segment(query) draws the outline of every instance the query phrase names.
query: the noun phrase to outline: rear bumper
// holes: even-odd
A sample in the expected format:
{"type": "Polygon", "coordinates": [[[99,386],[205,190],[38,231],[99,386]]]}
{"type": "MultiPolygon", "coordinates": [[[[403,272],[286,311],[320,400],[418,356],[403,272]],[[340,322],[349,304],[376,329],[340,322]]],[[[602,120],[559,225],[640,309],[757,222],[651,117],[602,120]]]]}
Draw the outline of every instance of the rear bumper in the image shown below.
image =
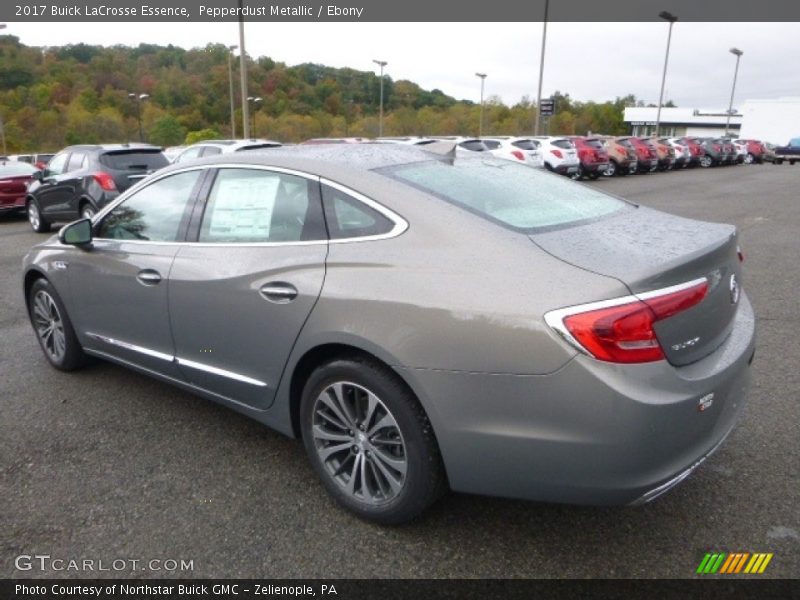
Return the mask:
{"type": "Polygon", "coordinates": [[[561,175],[571,175],[577,172],[580,167],[580,163],[576,162],[577,163],[564,163],[557,165],[552,165],[552,171],[561,175]]]}
{"type": "Polygon", "coordinates": [[[742,412],[749,383],[749,365],[755,349],[754,316],[747,298],[743,295],[731,336],[712,354],[688,366],[676,368],[663,361],[638,365],[614,365],[578,355],[555,373],[543,376],[499,375],[407,369],[398,369],[422,400],[434,426],[451,486],[456,491],[544,501],[597,505],[641,502],[654,498],[681,481],[728,435],[742,412]],[[714,402],[704,411],[697,410],[701,400],[712,394],[714,402]]]}

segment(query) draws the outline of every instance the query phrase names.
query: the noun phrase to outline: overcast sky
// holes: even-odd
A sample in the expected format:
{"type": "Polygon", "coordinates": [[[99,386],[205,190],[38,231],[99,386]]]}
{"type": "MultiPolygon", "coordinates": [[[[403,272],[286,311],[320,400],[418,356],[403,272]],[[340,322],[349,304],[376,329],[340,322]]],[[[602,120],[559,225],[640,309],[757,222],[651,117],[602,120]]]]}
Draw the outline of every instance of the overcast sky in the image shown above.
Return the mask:
{"type": "MultiPolygon", "coordinates": [[[[487,73],[485,96],[497,95],[512,105],[524,95],[536,97],[542,30],[542,23],[250,23],[246,24],[246,49],[251,56],[267,56],[290,65],[307,62],[366,70],[373,69],[372,58],[388,61],[386,73],[394,79],[408,79],[427,89],[437,88],[457,98],[479,101],[480,83],[474,72],[487,73]]],[[[727,108],[736,58],[728,51],[733,45],[743,50],[734,106],[749,98],[800,96],[800,69],[797,64],[800,23],[691,23],[678,21],[673,30],[665,97],[681,106],[697,108],[727,108]]],[[[558,90],[570,93],[574,99],[601,101],[632,93],[650,103],[658,100],[668,27],[666,22],[650,23],[549,23],[542,95],[558,90]]],[[[4,33],[18,36],[25,45],[50,46],[83,43],[104,45],[171,44],[187,48],[201,47],[208,43],[239,44],[237,23],[105,23],[101,24],[9,23],[4,33]]]]}

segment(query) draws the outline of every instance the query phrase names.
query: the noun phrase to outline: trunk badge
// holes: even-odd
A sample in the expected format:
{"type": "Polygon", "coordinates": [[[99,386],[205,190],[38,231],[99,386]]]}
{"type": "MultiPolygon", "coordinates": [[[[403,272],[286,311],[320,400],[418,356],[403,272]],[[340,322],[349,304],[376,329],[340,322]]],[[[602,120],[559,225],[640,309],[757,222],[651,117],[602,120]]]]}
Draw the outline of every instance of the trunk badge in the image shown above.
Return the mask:
{"type": "Polygon", "coordinates": [[[712,406],[714,398],[714,394],[713,392],[704,396],[698,400],[698,404],[697,409],[699,412],[703,412],[712,406]]]}
{"type": "Polygon", "coordinates": [[[730,291],[730,299],[732,304],[736,304],[739,300],[740,294],[740,287],[737,279],[735,274],[731,274],[729,285],[730,291]]]}

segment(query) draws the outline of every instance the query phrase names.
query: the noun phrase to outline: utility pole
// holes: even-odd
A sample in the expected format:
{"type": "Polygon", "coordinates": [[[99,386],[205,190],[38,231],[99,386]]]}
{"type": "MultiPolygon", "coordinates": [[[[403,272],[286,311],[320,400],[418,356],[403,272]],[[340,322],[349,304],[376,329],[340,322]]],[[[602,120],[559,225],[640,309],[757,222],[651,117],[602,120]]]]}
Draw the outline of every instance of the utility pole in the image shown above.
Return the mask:
{"type": "Polygon", "coordinates": [[[663,19],[669,22],[668,38],[667,43],[665,59],[662,77],[661,88],[659,99],[655,128],[655,136],[658,137],[659,133],[661,112],[663,101],[666,75],[670,48],[672,27],[678,19],[678,17],[666,11],[661,11],[658,16],[663,19]]]}
{"type": "Polygon", "coordinates": [[[240,10],[239,21],[240,74],[241,96],[242,115],[243,125],[243,139],[250,138],[249,124],[248,95],[247,70],[246,57],[244,27],[243,0],[238,0],[238,5],[240,10]]]}
{"type": "Polygon", "coordinates": [[[233,72],[232,64],[233,60],[233,52],[239,47],[236,45],[227,46],[229,51],[228,60],[229,87],[230,103],[231,138],[235,140],[236,136],[235,109],[234,89],[233,72]]]}
{"type": "Polygon", "coordinates": [[[484,99],[484,84],[487,74],[483,73],[475,73],[475,75],[481,79],[480,105],[479,122],[479,137],[482,137],[483,123],[484,99]]]}
{"type": "Polygon", "coordinates": [[[384,84],[384,68],[388,63],[385,61],[373,60],[374,63],[380,66],[380,92],[379,127],[379,137],[383,137],[383,120],[384,84]]]}
{"type": "Polygon", "coordinates": [[[537,97],[536,118],[534,128],[534,135],[538,135],[540,126],[541,115],[541,111],[540,107],[542,94],[543,72],[545,56],[546,37],[549,6],[549,0],[545,0],[545,5],[542,40],[540,60],[540,65],[537,97]]]}

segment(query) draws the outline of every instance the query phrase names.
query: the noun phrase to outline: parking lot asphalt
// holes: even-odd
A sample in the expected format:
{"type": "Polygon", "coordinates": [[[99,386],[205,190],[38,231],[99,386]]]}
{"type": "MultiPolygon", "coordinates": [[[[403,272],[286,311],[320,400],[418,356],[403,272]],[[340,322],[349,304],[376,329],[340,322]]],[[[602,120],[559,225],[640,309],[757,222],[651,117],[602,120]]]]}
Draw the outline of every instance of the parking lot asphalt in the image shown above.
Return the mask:
{"type": "Polygon", "coordinates": [[[684,483],[653,503],[637,508],[577,507],[448,494],[418,521],[400,528],[376,527],[348,515],[329,499],[311,471],[301,445],[235,413],[171,387],[110,364],[100,363],[70,375],[50,369],[36,342],[25,313],[20,282],[21,257],[40,239],[20,216],[0,218],[0,577],[91,576],[144,577],[479,577],[692,577],[706,551],[775,553],[763,577],[799,577],[800,573],[800,324],[800,167],[763,165],[730,167],[604,179],[588,184],[651,207],[689,217],[738,225],[745,257],[744,284],[757,313],[758,340],[748,410],[725,444],[684,483]],[[193,571],[175,572],[126,568],[117,572],[15,570],[15,556],[38,554],[69,560],[192,560],[193,571]]]}

